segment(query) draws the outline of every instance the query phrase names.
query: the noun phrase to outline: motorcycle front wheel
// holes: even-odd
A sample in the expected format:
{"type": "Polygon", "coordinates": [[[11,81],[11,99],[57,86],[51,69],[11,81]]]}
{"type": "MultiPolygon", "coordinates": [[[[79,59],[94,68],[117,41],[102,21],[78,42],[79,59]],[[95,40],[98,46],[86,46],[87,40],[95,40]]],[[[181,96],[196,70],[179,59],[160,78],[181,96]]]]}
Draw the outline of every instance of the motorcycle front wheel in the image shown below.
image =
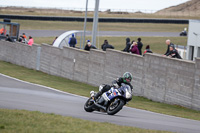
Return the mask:
{"type": "Polygon", "coordinates": [[[113,115],[120,111],[124,105],[125,104],[124,100],[117,98],[111,102],[107,109],[107,114],[109,115],[113,115]]]}
{"type": "Polygon", "coordinates": [[[93,106],[94,108],[94,103],[91,96],[86,102],[84,106],[84,108],[86,112],[90,112],[94,111],[93,106]]]}

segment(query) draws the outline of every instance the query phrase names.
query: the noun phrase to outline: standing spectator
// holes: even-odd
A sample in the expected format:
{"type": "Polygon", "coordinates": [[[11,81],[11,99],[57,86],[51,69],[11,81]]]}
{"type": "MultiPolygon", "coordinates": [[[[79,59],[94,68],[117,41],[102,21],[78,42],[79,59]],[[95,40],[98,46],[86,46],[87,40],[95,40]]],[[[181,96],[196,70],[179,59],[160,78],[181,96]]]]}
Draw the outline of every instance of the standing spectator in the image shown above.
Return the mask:
{"type": "Polygon", "coordinates": [[[5,41],[13,42],[12,38],[7,34],[6,35],[5,41]]]}
{"type": "Polygon", "coordinates": [[[128,52],[129,52],[130,46],[131,46],[130,39],[131,38],[126,38],[126,47],[121,51],[128,52]]]}
{"type": "Polygon", "coordinates": [[[75,47],[75,46],[77,43],[77,41],[75,37],[74,38],[74,34],[73,33],[71,39],[70,37],[68,44],[69,42],[70,47],[75,47]]]}
{"type": "Polygon", "coordinates": [[[103,51],[106,51],[107,48],[113,49],[115,48],[111,45],[107,43],[109,42],[106,40],[104,40],[104,45],[103,43],[101,47],[103,51]]]}
{"type": "Polygon", "coordinates": [[[168,49],[170,49],[168,53],[165,55],[173,58],[175,58],[182,59],[178,52],[177,51],[173,46],[169,46],[171,47],[168,49]]]}
{"type": "Polygon", "coordinates": [[[131,46],[130,51],[131,53],[140,55],[137,45],[137,42],[133,42],[133,44],[131,46]]]}
{"type": "Polygon", "coordinates": [[[26,40],[27,38],[27,37],[24,32],[22,35],[26,40]]]}
{"type": "Polygon", "coordinates": [[[87,43],[84,49],[85,50],[90,51],[91,48],[96,49],[98,49],[96,47],[91,44],[90,40],[87,40],[87,43]]]}
{"type": "Polygon", "coordinates": [[[154,53],[150,50],[150,46],[148,44],[146,47],[146,51],[145,49],[144,54],[147,53],[154,53]]]}
{"type": "Polygon", "coordinates": [[[138,40],[137,44],[140,55],[142,55],[141,48],[142,50],[143,44],[141,41],[141,38],[138,38],[138,40]]]}
{"type": "Polygon", "coordinates": [[[29,37],[28,45],[31,46],[32,46],[32,45],[34,42],[33,38],[30,36],[29,37]]]}
{"type": "Polygon", "coordinates": [[[168,47],[167,46],[167,50],[165,54],[163,55],[167,55],[168,54],[170,50],[169,49],[171,45],[175,50],[174,44],[170,42],[172,41],[168,40],[170,39],[166,40],[166,43],[168,47]]]}
{"type": "Polygon", "coordinates": [[[104,40],[104,42],[101,46],[102,51],[103,50],[103,46],[104,47],[107,40],[104,40]]]}
{"type": "Polygon", "coordinates": [[[22,38],[21,42],[27,44],[28,44],[28,42],[26,38],[25,39],[23,35],[22,38]]]}

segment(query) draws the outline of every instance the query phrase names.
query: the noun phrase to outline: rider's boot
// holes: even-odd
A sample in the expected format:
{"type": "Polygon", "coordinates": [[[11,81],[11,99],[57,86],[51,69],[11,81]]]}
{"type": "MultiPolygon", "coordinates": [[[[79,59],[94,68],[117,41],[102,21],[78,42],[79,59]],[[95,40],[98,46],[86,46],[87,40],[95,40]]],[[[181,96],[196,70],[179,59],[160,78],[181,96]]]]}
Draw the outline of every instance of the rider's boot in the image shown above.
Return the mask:
{"type": "Polygon", "coordinates": [[[96,101],[98,98],[100,96],[105,92],[109,90],[110,90],[111,87],[109,85],[105,85],[95,96],[94,94],[94,100],[96,101]]]}
{"type": "Polygon", "coordinates": [[[94,100],[96,101],[101,94],[102,96],[102,92],[100,91],[95,95],[94,96],[94,100]]]}

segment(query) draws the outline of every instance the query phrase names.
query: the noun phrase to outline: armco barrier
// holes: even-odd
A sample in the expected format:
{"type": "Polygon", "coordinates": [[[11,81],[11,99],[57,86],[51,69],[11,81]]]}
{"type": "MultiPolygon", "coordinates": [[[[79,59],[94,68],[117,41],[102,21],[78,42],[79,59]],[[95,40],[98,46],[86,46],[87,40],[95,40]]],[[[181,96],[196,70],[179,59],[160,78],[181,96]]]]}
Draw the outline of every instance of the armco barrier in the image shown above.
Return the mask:
{"type": "Polygon", "coordinates": [[[163,57],[159,55],[151,54],[147,54],[143,57],[138,55],[135,55],[114,50],[107,50],[106,52],[97,50],[91,50],[90,52],[78,49],[68,47],[64,47],[63,49],[56,48],[49,45],[43,44],[41,46],[41,51],[38,50],[40,46],[38,45],[29,46],[24,44],[18,43],[13,43],[2,41],[0,41],[0,60],[9,62],[30,68],[34,69],[38,68],[41,72],[42,71],[49,74],[63,77],[97,86],[103,83],[111,84],[112,80],[120,76],[127,71],[131,72],[133,75],[133,80],[132,82],[134,95],[143,96],[149,99],[160,102],[179,105],[193,109],[200,110],[200,60],[198,57],[195,62],[191,61],[182,60],[163,57]],[[38,59],[40,62],[40,66],[38,67],[38,59]],[[37,56],[40,55],[40,58],[37,56]]]}
{"type": "MultiPolygon", "coordinates": [[[[180,24],[188,24],[189,22],[189,20],[183,19],[151,19],[135,18],[99,18],[98,21],[101,22],[112,22],[121,23],[163,23],[180,24]]],[[[25,15],[27,16],[17,15],[0,15],[0,18],[18,19],[25,20],[34,20],[51,21],[73,21],[84,22],[84,18],[82,17],[61,17],[45,16],[31,16],[25,15]]],[[[87,18],[87,22],[93,22],[93,18],[87,18]]]]}

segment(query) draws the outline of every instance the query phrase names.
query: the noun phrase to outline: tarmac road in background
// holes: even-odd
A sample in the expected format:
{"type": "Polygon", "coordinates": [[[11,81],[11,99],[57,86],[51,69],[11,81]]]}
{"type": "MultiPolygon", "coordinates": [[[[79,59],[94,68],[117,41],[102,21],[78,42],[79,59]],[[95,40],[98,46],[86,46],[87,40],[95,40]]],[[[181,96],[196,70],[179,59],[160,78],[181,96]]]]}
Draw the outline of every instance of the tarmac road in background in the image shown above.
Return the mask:
{"type": "Polygon", "coordinates": [[[120,112],[113,116],[108,115],[104,113],[97,112],[87,113],[83,108],[85,103],[87,99],[86,97],[79,96],[67,93],[66,93],[43,86],[37,85],[30,83],[25,82],[0,74],[0,108],[15,109],[21,109],[33,111],[40,111],[46,113],[53,113],[65,116],[70,116],[87,120],[95,121],[100,122],[107,122],[115,124],[135,127],[149,129],[170,131],[174,132],[187,133],[200,133],[200,121],[192,120],[166,115],[161,114],[143,110],[126,107],[123,108],[120,112]]]}
{"type": "MultiPolygon", "coordinates": [[[[119,31],[100,31],[96,34],[98,34],[98,36],[110,36],[117,37],[122,36],[129,37],[133,36],[148,37],[153,37],[151,36],[160,37],[179,37],[180,32],[135,32],[119,31]]],[[[29,35],[33,37],[51,37],[58,36],[67,31],[63,30],[20,30],[20,36],[23,32],[24,34],[25,32],[28,37],[29,35]]],[[[92,34],[92,32],[91,31],[87,31],[86,34],[86,36],[91,36],[92,34]]],[[[79,36],[82,34],[80,33],[77,35],[79,36]]]]}

